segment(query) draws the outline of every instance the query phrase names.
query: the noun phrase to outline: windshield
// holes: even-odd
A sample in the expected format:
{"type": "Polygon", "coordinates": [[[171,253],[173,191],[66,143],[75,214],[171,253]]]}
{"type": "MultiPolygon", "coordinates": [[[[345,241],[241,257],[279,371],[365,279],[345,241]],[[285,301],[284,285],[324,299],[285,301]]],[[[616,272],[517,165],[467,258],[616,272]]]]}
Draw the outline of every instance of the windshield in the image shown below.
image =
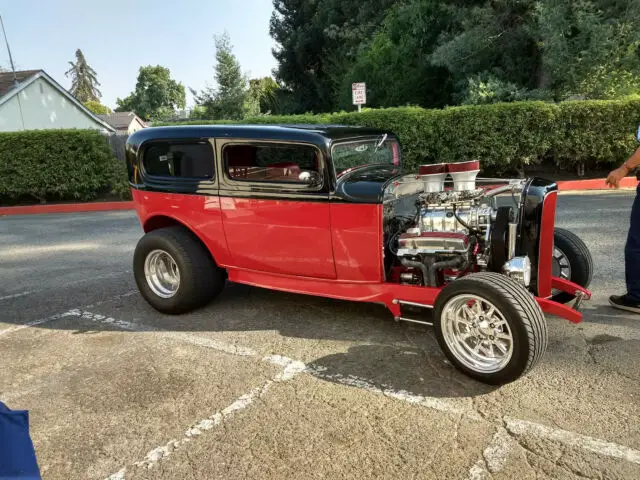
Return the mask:
{"type": "Polygon", "coordinates": [[[399,145],[396,139],[385,134],[378,137],[373,137],[360,140],[344,142],[335,144],[332,148],[332,158],[337,178],[352,168],[368,165],[379,165],[400,166],[400,152],[399,145]]]}

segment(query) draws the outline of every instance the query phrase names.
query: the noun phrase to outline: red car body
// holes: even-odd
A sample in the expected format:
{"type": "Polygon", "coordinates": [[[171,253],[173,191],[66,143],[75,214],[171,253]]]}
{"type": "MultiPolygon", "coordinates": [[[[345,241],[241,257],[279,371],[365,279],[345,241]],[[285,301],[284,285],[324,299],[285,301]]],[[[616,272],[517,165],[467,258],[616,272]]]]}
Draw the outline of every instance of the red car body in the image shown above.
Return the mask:
{"type": "MultiPolygon", "coordinates": [[[[354,301],[382,303],[391,311],[396,319],[401,318],[401,304],[415,304],[427,307],[434,305],[442,287],[407,285],[389,281],[385,274],[383,244],[383,202],[349,202],[336,196],[336,172],[331,163],[331,144],[336,138],[378,136],[380,131],[350,129],[261,127],[220,127],[177,127],[142,130],[133,135],[128,144],[129,172],[136,209],[145,232],[180,224],[195,234],[210,252],[218,266],[226,269],[230,281],[271,289],[354,301]],[[318,149],[324,185],[320,192],[308,195],[285,188],[267,191],[239,187],[229,180],[222,158],[222,147],[234,139],[242,143],[273,141],[311,144],[318,149]],[[211,143],[215,153],[215,182],[195,181],[185,187],[178,182],[159,185],[145,178],[140,156],[149,142],[168,139],[211,143]]],[[[582,317],[578,310],[550,299],[553,288],[581,298],[590,298],[590,292],[577,284],[552,276],[553,240],[557,192],[554,188],[543,200],[539,234],[536,300],[544,311],[578,323],[582,317]]],[[[401,175],[400,165],[395,165],[393,175],[401,175]]]]}

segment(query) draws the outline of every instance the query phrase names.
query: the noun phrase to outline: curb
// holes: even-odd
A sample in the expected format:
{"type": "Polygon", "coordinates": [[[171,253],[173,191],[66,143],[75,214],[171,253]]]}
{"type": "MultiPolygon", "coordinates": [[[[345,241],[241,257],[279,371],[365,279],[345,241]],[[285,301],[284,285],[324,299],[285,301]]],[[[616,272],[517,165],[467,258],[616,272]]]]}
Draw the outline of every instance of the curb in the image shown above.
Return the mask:
{"type": "MultiPolygon", "coordinates": [[[[557,181],[559,191],[572,191],[595,190],[614,190],[606,185],[606,181],[605,177],[600,179],[577,180],[563,181],[557,181]]],[[[634,176],[632,177],[626,177],[621,180],[620,184],[620,188],[635,188],[638,184],[638,179],[634,176]]]]}
{"type": "Polygon", "coordinates": [[[102,211],[125,210],[133,210],[135,207],[133,201],[121,201],[119,202],[103,202],[85,203],[63,204],[51,204],[9,207],[0,207],[0,215],[17,215],[40,214],[63,213],[91,212],[102,211]]]}
{"type": "MultiPolygon", "coordinates": [[[[0,207],[0,215],[16,215],[87,212],[125,210],[131,210],[135,209],[133,201],[121,201],[119,202],[102,202],[86,203],[64,204],[52,204],[25,206],[5,207],[0,207]]],[[[595,179],[568,181],[557,181],[558,189],[563,192],[572,191],[601,190],[613,190],[606,185],[604,177],[600,179],[595,179]]],[[[635,188],[638,184],[638,179],[635,177],[625,177],[620,183],[620,188],[625,189],[635,188]]]]}

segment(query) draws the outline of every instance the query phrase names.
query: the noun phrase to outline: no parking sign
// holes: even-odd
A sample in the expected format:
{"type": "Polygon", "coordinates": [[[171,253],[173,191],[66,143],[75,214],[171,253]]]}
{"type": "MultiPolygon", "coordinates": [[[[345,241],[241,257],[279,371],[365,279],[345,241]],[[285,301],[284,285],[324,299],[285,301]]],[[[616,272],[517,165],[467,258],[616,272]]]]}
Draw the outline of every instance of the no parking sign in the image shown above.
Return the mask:
{"type": "Polygon", "coordinates": [[[358,106],[358,110],[361,111],[361,105],[366,104],[366,84],[363,82],[359,83],[352,83],[352,96],[353,104],[358,106]]]}

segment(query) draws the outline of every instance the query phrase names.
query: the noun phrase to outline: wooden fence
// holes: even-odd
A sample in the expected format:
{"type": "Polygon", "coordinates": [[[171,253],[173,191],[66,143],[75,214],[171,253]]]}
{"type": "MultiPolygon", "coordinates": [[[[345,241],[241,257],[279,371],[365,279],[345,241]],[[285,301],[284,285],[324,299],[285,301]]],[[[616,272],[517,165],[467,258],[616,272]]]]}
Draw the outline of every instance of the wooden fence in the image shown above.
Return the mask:
{"type": "Polygon", "coordinates": [[[125,145],[128,138],[128,134],[112,134],[107,137],[109,145],[114,155],[120,160],[125,161],[125,145]]]}

